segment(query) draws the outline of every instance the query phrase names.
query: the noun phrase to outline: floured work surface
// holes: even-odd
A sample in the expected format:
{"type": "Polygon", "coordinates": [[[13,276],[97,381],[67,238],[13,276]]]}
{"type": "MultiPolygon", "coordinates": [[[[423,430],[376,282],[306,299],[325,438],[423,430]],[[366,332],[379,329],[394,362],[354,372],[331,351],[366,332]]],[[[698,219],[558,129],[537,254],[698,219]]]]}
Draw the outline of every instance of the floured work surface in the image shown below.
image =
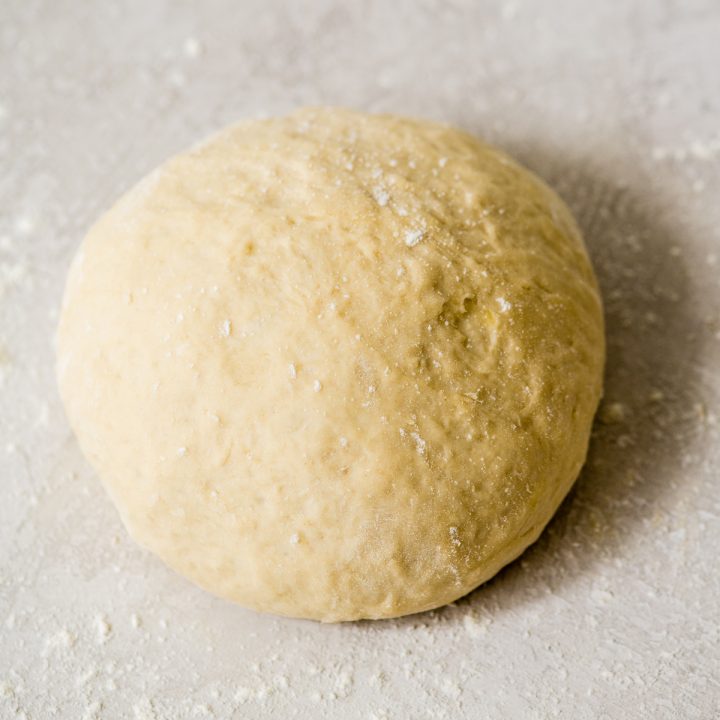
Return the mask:
{"type": "Polygon", "coordinates": [[[533,2],[508,2],[492,8],[454,2],[364,8],[318,1],[287,9],[256,2],[205,5],[105,3],[91,9],[13,0],[0,9],[0,161],[0,384],[0,717],[116,718],[277,717],[352,718],[607,717],[708,718],[718,713],[718,581],[720,426],[720,218],[717,169],[720,162],[718,50],[720,11],[710,0],[672,9],[650,2],[605,4],[592,10],[564,0],[545,16],[533,2]],[[490,583],[450,608],[402,620],[331,627],[264,616],[234,607],[196,589],[130,543],[100,485],[80,456],[60,408],[53,377],[52,340],[66,267],[86,227],[115,197],[168,155],[234,120],[316,103],[331,103],[447,120],[505,148],[550,182],[573,208],[585,234],[604,293],[608,331],[607,395],[596,428],[588,466],[570,497],[537,545],[490,583]]]}

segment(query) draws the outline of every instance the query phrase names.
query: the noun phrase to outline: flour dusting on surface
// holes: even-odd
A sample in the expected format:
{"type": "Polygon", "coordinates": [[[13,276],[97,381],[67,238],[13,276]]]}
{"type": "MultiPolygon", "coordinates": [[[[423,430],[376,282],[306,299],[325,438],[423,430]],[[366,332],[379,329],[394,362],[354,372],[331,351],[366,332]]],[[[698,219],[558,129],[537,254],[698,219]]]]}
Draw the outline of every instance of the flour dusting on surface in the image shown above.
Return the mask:
{"type": "Polygon", "coordinates": [[[414,247],[420,243],[424,236],[424,231],[419,229],[412,230],[408,230],[405,234],[405,244],[409,247],[414,247]]]}
{"type": "MultiPolygon", "coordinates": [[[[298,718],[363,720],[592,717],[712,718],[715,714],[719,582],[716,549],[720,543],[720,323],[718,177],[716,3],[605,3],[587,9],[565,2],[560,25],[532,3],[511,1],[492,7],[470,3],[380,4],[374,16],[332,11],[316,2],[282,19],[270,6],[261,18],[250,6],[220,2],[156,16],[113,3],[67,4],[56,14],[17,1],[5,18],[0,44],[8,71],[0,109],[4,179],[0,187],[0,348],[0,481],[0,562],[6,582],[0,582],[0,715],[3,719],[162,720],[298,718]],[[609,341],[606,399],[594,428],[589,460],[573,492],[537,544],[488,584],[451,606],[398,620],[328,626],[253,613],[211,597],[165,568],[129,540],[105,493],[76,448],[56,396],[52,341],[65,274],[78,241],[103,209],[150,166],[196,137],[242,115],[274,113],[332,94],[363,106],[455,120],[517,154],[568,200],[585,235],[602,287],[609,341]],[[362,36],[363,70],[349,73],[342,41],[362,36]],[[227,94],[228,67],[243,96],[241,113],[227,94]],[[132,58],[132,72],[121,72],[112,58],[132,58]],[[641,26],[642,43],[616,29],[641,26]],[[554,71],[572,57],[571,81],[554,71]],[[592,50],[605,37],[609,50],[602,58],[592,50]],[[434,92],[420,92],[423,71],[434,92]]],[[[387,173],[362,183],[368,209],[399,223],[388,243],[408,244],[407,267],[391,268],[389,281],[407,288],[426,249],[415,212],[387,173]]],[[[345,183],[379,162],[397,175],[423,173],[423,158],[348,158],[341,167],[345,183]]],[[[305,552],[312,543],[289,523],[281,539],[288,553],[305,552]]],[[[415,455],[418,441],[397,424],[411,421],[387,415],[382,421],[415,455]]],[[[272,367],[288,388],[299,372],[278,353],[272,367]]],[[[166,314],[174,332],[183,332],[194,316],[169,305],[166,314]]],[[[343,462],[363,447],[341,452],[337,435],[327,435],[327,450],[343,462]]],[[[220,409],[201,406],[196,410],[221,436],[220,409]]],[[[207,330],[216,343],[233,336],[220,317],[207,330]]],[[[443,180],[454,175],[456,162],[442,158],[434,168],[443,180]]],[[[128,310],[153,292],[139,286],[126,296],[128,310]]],[[[469,413],[483,413],[483,395],[466,398],[469,413]]],[[[487,307],[502,312],[499,283],[487,307]]],[[[470,207],[481,201],[479,190],[461,199],[470,207]]],[[[493,251],[491,235],[477,257],[493,251]]],[[[268,180],[268,197],[283,188],[268,180]]],[[[460,332],[450,323],[432,332],[460,332]]],[[[443,544],[457,548],[449,530],[443,544]]],[[[476,337],[478,363],[485,349],[476,337]]]]}

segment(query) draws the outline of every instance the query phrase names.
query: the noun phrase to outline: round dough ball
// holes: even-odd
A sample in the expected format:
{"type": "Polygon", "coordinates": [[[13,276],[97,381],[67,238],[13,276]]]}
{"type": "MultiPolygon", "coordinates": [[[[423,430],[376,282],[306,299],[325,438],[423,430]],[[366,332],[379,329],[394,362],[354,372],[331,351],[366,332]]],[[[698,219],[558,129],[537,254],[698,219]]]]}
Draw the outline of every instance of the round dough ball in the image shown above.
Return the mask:
{"type": "Polygon", "coordinates": [[[594,413],[600,396],[604,353],[603,322],[598,289],[578,229],[560,198],[506,155],[455,129],[429,122],[333,109],[305,109],[282,118],[241,123],[163,165],[121,199],[89,232],[71,268],[58,332],[58,379],[69,418],[87,458],[98,471],[132,536],[198,585],[248,607],[285,615],[330,621],[391,617],[435,608],[464,595],[497,572],[536,539],[575,480],[584,460],[594,413]]]}

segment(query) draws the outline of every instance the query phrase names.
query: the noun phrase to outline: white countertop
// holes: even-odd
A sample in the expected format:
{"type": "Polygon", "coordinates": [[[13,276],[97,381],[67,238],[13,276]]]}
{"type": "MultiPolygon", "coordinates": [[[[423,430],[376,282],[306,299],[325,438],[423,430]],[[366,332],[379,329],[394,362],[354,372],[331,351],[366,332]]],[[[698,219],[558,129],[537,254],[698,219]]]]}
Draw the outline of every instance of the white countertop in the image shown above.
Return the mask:
{"type": "Polygon", "coordinates": [[[425,0],[414,2],[114,0],[102,3],[2,0],[0,18],[0,718],[179,720],[189,718],[477,719],[482,718],[718,718],[720,713],[720,6],[716,0],[507,1],[425,0]],[[52,340],[64,274],[82,234],[102,209],[158,162],[233,120],[321,103],[426,116],[458,124],[506,148],[553,184],[577,213],[604,289],[609,341],[606,399],[584,474],[539,543],[498,577],[452,607],[402,620],[329,626],[258,615],[216,599],[194,587],[130,542],[97,479],[81,457],[63,415],[54,385],[52,340]]]}

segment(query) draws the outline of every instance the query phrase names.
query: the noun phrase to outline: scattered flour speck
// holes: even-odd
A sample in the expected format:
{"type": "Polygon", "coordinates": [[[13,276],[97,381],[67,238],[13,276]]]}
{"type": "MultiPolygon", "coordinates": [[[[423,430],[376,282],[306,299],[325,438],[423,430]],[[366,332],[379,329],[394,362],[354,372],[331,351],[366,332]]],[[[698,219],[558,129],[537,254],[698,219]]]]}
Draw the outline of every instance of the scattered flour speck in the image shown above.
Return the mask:
{"type": "Polygon", "coordinates": [[[425,455],[427,443],[417,432],[411,432],[410,434],[415,443],[417,452],[421,455],[425,455]]]}
{"type": "Polygon", "coordinates": [[[463,626],[466,632],[470,637],[475,638],[482,637],[487,634],[491,621],[489,617],[478,618],[474,613],[468,612],[463,618],[463,626]]]}
{"type": "Polygon", "coordinates": [[[201,54],[202,50],[202,45],[196,38],[192,37],[187,37],[183,44],[183,50],[186,56],[190,58],[197,58],[201,54]]]}
{"type": "Polygon", "coordinates": [[[112,632],[112,627],[104,615],[97,615],[94,619],[94,624],[96,635],[96,641],[100,644],[107,642],[112,632]]]}
{"type": "Polygon", "coordinates": [[[416,229],[414,230],[408,230],[405,234],[405,242],[406,246],[410,247],[414,247],[420,243],[423,238],[424,234],[423,230],[416,229]]]}
{"type": "Polygon", "coordinates": [[[376,201],[379,205],[383,207],[387,205],[390,197],[388,192],[384,188],[380,187],[373,188],[373,196],[376,201]]]}
{"type": "Polygon", "coordinates": [[[626,420],[628,413],[627,407],[621,402],[611,402],[603,405],[600,412],[600,420],[606,424],[618,424],[623,422],[626,420]]]}

